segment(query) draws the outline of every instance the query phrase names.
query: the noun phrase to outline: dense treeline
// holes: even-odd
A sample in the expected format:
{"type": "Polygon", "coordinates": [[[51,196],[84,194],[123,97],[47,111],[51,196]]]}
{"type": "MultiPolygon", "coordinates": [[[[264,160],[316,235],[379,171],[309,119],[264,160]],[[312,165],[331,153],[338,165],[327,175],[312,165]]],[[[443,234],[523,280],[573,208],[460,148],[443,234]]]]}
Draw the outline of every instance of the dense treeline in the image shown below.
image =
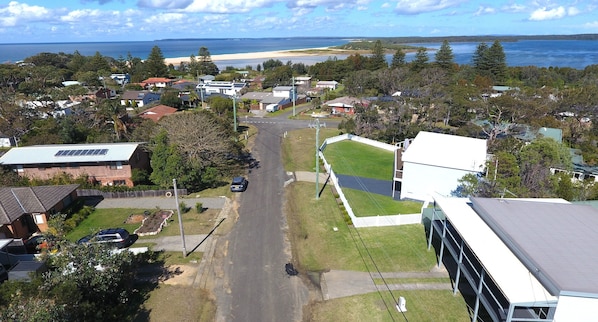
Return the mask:
{"type": "Polygon", "coordinates": [[[465,192],[487,196],[500,196],[508,192],[521,197],[563,197],[569,199],[597,199],[598,191],[591,181],[581,181],[575,184],[551,173],[551,168],[572,170],[571,156],[563,157],[560,148],[540,139],[531,145],[524,145],[523,140],[514,138],[544,127],[562,129],[564,147],[577,149],[588,167],[598,166],[598,119],[598,65],[588,66],[582,70],[555,67],[541,68],[535,66],[509,67],[500,40],[489,44],[483,42],[478,45],[469,65],[454,64],[450,43],[446,39],[431,60],[426,50],[418,49],[411,63],[406,63],[400,51],[395,54],[390,65],[381,67],[373,62],[376,56],[373,50],[371,55],[354,54],[343,60],[332,59],[310,66],[310,74],[318,79],[337,80],[345,86],[340,94],[371,99],[374,103],[357,107],[355,117],[342,121],[340,128],[344,131],[387,142],[396,142],[415,137],[418,131],[425,130],[489,139],[489,152],[494,154],[497,165],[496,176],[489,180],[471,177],[464,181],[465,192]]]}
{"type": "MultiPolygon", "coordinates": [[[[419,47],[412,62],[406,62],[404,48],[388,45],[386,39],[369,42],[367,54],[354,53],[345,59],[332,58],[311,66],[271,59],[256,67],[246,66],[253,76],[264,75],[263,89],[278,85],[290,85],[292,77],[308,74],[315,80],[335,80],[343,85],[341,91],[325,92],[323,96],[313,100],[315,108],[321,102],[342,95],[371,99],[374,103],[368,106],[358,106],[355,117],[343,120],[340,129],[382,141],[395,142],[414,137],[420,129],[488,138],[492,154],[507,151],[518,159],[520,185],[494,187],[496,191],[507,189],[521,196],[530,195],[555,196],[559,184],[545,167],[542,175],[551,180],[537,181],[541,176],[525,176],[521,171],[540,170],[521,164],[520,150],[510,149],[519,141],[506,144],[504,138],[520,132],[525,125],[531,128],[552,127],[562,129],[564,145],[578,150],[588,166],[598,166],[596,111],[598,102],[598,65],[591,65],[581,70],[564,67],[539,68],[535,66],[509,67],[500,41],[480,42],[472,56],[470,64],[456,65],[449,40],[444,39],[441,47],[433,53],[419,47]],[[392,60],[388,64],[384,55],[393,51],[392,60]],[[500,95],[492,86],[503,85],[500,95]]],[[[217,79],[229,80],[241,78],[232,67],[221,73],[211,60],[209,50],[203,47],[184,64],[166,66],[160,48],[154,47],[146,60],[130,56],[114,59],[97,54],[87,57],[78,54],[57,54],[43,53],[27,58],[22,65],[0,65],[0,133],[21,139],[21,144],[141,141],[163,144],[167,151],[176,151],[180,155],[169,156],[183,160],[190,167],[198,165],[191,157],[192,150],[181,150],[181,142],[163,142],[158,135],[164,128],[127,115],[122,106],[113,100],[86,101],[72,116],[40,118],[18,104],[27,98],[50,102],[84,94],[103,85],[119,90],[138,88],[132,84],[117,86],[106,76],[112,73],[129,73],[133,84],[150,76],[187,77],[194,80],[198,74],[217,74],[217,79]],[[78,80],[87,85],[62,87],[61,81],[78,80]]],[[[214,185],[218,171],[230,171],[229,160],[220,160],[213,164],[204,163],[196,172],[188,172],[190,180],[204,186],[214,185]]],[[[232,100],[218,98],[211,102],[213,120],[201,116],[202,122],[218,121],[229,125],[232,120],[232,100]]],[[[587,187],[576,191],[574,198],[585,199],[597,196],[587,187]]],[[[139,175],[140,182],[160,184],[156,174],[152,180],[149,173],[139,175]]],[[[163,95],[174,106],[176,95],[163,95]]],[[[197,93],[191,90],[192,101],[198,101],[197,93]]],[[[52,109],[52,103],[37,109],[52,109]]],[[[222,133],[221,138],[230,138],[231,133],[222,133]]],[[[164,168],[164,172],[181,170],[164,168]]]]}

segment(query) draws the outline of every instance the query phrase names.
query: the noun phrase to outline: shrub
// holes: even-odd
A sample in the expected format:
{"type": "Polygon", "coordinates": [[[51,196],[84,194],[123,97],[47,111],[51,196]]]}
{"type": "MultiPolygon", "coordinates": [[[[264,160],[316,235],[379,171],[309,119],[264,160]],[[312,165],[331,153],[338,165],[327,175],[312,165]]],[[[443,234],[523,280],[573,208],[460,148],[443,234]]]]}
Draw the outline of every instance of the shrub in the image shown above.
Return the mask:
{"type": "Polygon", "coordinates": [[[181,201],[179,205],[179,208],[182,213],[184,213],[188,212],[189,209],[186,204],[182,201],[181,201]]]}
{"type": "Polygon", "coordinates": [[[204,203],[199,202],[198,201],[195,205],[196,212],[198,213],[202,213],[204,211],[203,204],[204,203]]]}

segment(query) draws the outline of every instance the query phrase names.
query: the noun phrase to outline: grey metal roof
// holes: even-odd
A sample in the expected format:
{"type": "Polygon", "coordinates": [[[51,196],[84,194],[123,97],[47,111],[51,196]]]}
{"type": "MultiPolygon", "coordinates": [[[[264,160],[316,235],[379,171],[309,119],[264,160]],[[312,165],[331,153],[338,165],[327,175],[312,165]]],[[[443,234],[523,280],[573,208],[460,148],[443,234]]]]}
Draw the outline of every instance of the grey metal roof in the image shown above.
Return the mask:
{"type": "Polygon", "coordinates": [[[591,293],[598,295],[598,275],[595,271],[595,266],[598,262],[598,210],[590,206],[555,202],[543,202],[509,199],[471,198],[473,208],[486,223],[551,294],[556,295],[566,292],[570,294],[591,293]]]}
{"type": "Polygon", "coordinates": [[[47,186],[21,187],[6,187],[0,188],[0,224],[9,224],[24,214],[37,212],[41,213],[46,212],[79,187],[78,183],[69,185],[47,186]]]}
{"type": "Polygon", "coordinates": [[[140,143],[100,143],[96,144],[65,144],[39,145],[23,147],[16,147],[11,149],[0,158],[0,164],[9,165],[44,164],[70,163],[126,161],[130,159],[140,143]],[[58,152],[66,150],[88,151],[91,150],[108,150],[101,154],[90,154],[64,155],[58,152]]]}

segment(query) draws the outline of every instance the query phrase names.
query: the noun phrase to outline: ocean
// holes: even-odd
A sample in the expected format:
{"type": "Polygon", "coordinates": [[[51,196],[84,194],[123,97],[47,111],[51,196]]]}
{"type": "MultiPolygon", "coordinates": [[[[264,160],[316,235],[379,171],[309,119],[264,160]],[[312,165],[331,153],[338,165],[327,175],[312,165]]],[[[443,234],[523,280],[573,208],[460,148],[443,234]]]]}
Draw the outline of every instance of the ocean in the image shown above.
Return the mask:
{"type": "MultiPolygon", "coordinates": [[[[65,53],[74,53],[77,49],[82,55],[91,56],[98,52],[105,56],[117,58],[121,57],[126,58],[129,52],[132,56],[146,59],[154,46],[160,47],[165,58],[188,57],[192,54],[197,55],[200,47],[207,47],[211,55],[300,49],[336,46],[348,43],[353,39],[337,37],[302,37],[298,38],[245,38],[223,39],[182,39],[147,41],[115,42],[46,43],[26,44],[0,44],[0,62],[15,62],[42,52],[65,53]]],[[[567,67],[582,69],[589,65],[598,64],[598,41],[586,40],[520,40],[515,42],[502,42],[508,66],[567,67]]],[[[457,64],[470,64],[478,43],[450,42],[457,64]]],[[[230,66],[238,68],[243,68],[249,65],[254,67],[268,59],[245,59],[221,61],[216,62],[220,69],[230,66]]],[[[284,62],[303,63],[309,65],[329,59],[329,56],[303,56],[278,58],[284,62]]],[[[418,43],[413,45],[436,49],[440,47],[441,43],[418,43]]],[[[406,55],[407,62],[413,59],[414,52],[406,55]]],[[[430,61],[434,61],[434,51],[429,52],[430,61]]],[[[337,55],[338,59],[345,59],[347,55],[337,55]]],[[[393,55],[387,55],[389,63],[393,55]]]]}

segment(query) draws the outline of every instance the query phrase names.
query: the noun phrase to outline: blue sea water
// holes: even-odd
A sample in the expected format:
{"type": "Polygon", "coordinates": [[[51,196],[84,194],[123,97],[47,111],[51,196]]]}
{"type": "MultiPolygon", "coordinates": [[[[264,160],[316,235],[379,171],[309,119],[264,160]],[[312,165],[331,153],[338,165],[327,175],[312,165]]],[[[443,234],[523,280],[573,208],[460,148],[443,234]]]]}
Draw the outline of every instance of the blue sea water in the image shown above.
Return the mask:
{"type": "MultiPolygon", "coordinates": [[[[134,57],[146,59],[154,46],[159,46],[165,58],[182,57],[188,57],[192,54],[197,55],[200,47],[207,47],[211,55],[284,50],[337,46],[347,43],[352,39],[336,37],[306,37],[304,38],[248,38],[226,39],[184,39],[145,41],[117,42],[48,43],[24,44],[0,44],[0,62],[15,62],[42,52],[57,52],[72,53],[78,51],[83,55],[90,56],[98,52],[105,56],[117,58],[121,57],[125,58],[129,53],[134,57]]],[[[598,64],[598,41],[586,40],[521,40],[514,42],[502,42],[508,66],[568,67],[582,69],[589,65],[598,64]]],[[[455,43],[450,44],[457,64],[470,64],[478,43],[455,43]]],[[[227,66],[243,68],[248,65],[255,66],[261,63],[266,59],[248,59],[242,60],[217,61],[217,66],[222,69],[227,66]]],[[[282,57],[283,62],[304,63],[309,65],[329,59],[329,56],[318,56],[300,57],[282,57]]],[[[436,49],[440,47],[441,43],[418,43],[413,45],[436,49]]],[[[414,53],[409,53],[406,57],[407,62],[413,59],[414,53]]],[[[434,51],[429,52],[430,61],[434,61],[434,51]]],[[[345,59],[347,55],[337,55],[338,59],[345,59]]],[[[387,55],[388,62],[392,59],[392,55],[387,55]]]]}

